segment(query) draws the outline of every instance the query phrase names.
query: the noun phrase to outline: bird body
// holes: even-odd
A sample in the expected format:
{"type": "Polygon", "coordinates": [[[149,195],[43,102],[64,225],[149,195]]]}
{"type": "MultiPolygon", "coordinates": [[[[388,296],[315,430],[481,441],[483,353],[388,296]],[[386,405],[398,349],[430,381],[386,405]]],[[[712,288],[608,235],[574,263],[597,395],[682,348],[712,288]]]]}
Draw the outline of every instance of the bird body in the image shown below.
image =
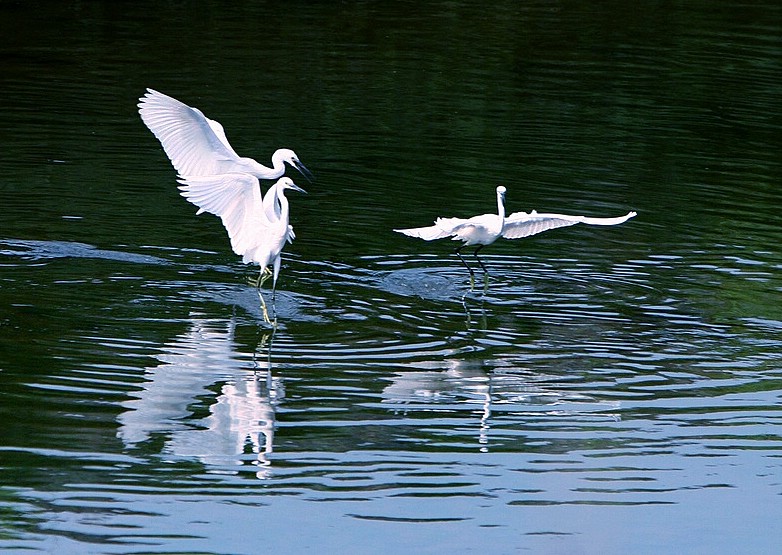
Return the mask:
{"type": "Polygon", "coordinates": [[[455,240],[464,241],[464,246],[479,245],[484,246],[493,243],[502,233],[505,220],[504,195],[506,191],[505,187],[499,186],[497,191],[498,214],[485,214],[472,217],[468,219],[452,218],[438,218],[433,226],[407,229],[395,229],[394,231],[413,237],[420,238],[427,241],[449,237],[455,240]]]}
{"type": "Polygon", "coordinates": [[[630,212],[624,216],[612,218],[598,218],[572,215],[537,213],[534,209],[531,213],[521,212],[513,213],[506,217],[504,203],[506,188],[499,185],[496,189],[497,201],[497,214],[484,214],[467,219],[453,218],[438,218],[433,226],[393,230],[400,233],[428,241],[449,237],[465,243],[455,250],[457,255],[470,272],[471,282],[474,278],[473,271],[460,254],[460,250],[467,246],[478,245],[473,254],[486,274],[486,269],[477,254],[484,246],[491,244],[501,237],[508,239],[516,239],[533,235],[552,229],[583,223],[590,225],[615,225],[620,224],[635,216],[636,212],[630,212]]]}
{"type": "Polygon", "coordinates": [[[220,217],[229,235],[233,251],[242,257],[244,263],[258,263],[262,270],[273,265],[273,288],[275,288],[279,272],[282,250],[286,242],[291,242],[295,236],[289,222],[289,204],[285,194],[286,190],[305,192],[289,178],[283,177],[270,187],[265,196],[261,195],[257,177],[243,173],[228,173],[216,176],[185,176],[179,178],[181,194],[189,201],[199,207],[198,213],[208,212],[220,217]],[[267,204],[273,207],[270,214],[265,205],[266,199],[270,199],[267,204]]]}
{"type": "Polygon", "coordinates": [[[273,279],[272,294],[274,298],[281,262],[282,248],[295,237],[293,229],[289,224],[289,205],[284,191],[289,190],[306,192],[284,175],[287,163],[297,168],[309,181],[311,174],[291,149],[277,149],[272,156],[272,167],[267,167],[250,158],[240,157],[231,146],[220,123],[208,118],[199,110],[152,89],[148,90],[139,100],[139,112],[143,121],[158,139],[178,174],[180,192],[187,200],[199,207],[197,214],[208,212],[219,216],[228,233],[233,251],[242,257],[244,263],[258,263],[262,269],[257,283],[265,320],[270,321],[260,289],[271,265],[273,279]],[[258,179],[278,179],[263,196],[258,179]]]}
{"type": "Polygon", "coordinates": [[[208,118],[198,109],[187,105],[169,96],[152,89],[148,90],[139,100],[139,112],[143,121],[158,139],[177,172],[182,176],[193,176],[216,175],[231,173],[245,173],[260,179],[277,179],[285,173],[285,163],[290,164],[298,170],[309,180],[312,175],[301,162],[295,152],[289,149],[277,149],[272,156],[272,168],[265,166],[251,158],[240,157],[231,146],[226,136],[223,126],[218,122],[208,118]]]}

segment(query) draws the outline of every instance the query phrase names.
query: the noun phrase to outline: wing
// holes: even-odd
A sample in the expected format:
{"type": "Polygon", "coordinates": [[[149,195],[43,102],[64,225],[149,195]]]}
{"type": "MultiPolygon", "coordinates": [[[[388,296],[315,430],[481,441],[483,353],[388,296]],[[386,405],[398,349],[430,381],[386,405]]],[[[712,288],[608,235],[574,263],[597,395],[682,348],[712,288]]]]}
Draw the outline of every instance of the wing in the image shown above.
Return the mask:
{"type": "Polygon", "coordinates": [[[171,97],[151,89],[147,89],[147,93],[139,99],[139,111],[141,118],[161,143],[165,152],[180,175],[194,176],[220,173],[221,162],[227,161],[237,161],[239,157],[229,144],[222,127],[218,122],[208,119],[200,110],[191,107],[171,97]]]}
{"type": "Polygon", "coordinates": [[[580,223],[591,225],[618,225],[635,216],[636,212],[631,212],[624,216],[613,218],[596,218],[581,216],[554,214],[539,214],[535,210],[531,213],[519,212],[512,214],[506,218],[502,236],[508,239],[516,239],[534,235],[552,229],[574,225],[580,223]]]}
{"type": "Polygon", "coordinates": [[[420,238],[427,241],[449,237],[455,234],[457,228],[468,220],[456,218],[438,218],[433,226],[419,228],[401,229],[395,229],[394,231],[413,237],[420,238]]]}
{"type": "Polygon", "coordinates": [[[244,261],[256,260],[254,254],[260,243],[271,227],[263,209],[259,181],[252,175],[240,173],[229,173],[215,176],[179,176],[181,194],[189,201],[199,207],[199,214],[205,211],[219,216],[228,232],[234,253],[244,256],[244,261]]]}

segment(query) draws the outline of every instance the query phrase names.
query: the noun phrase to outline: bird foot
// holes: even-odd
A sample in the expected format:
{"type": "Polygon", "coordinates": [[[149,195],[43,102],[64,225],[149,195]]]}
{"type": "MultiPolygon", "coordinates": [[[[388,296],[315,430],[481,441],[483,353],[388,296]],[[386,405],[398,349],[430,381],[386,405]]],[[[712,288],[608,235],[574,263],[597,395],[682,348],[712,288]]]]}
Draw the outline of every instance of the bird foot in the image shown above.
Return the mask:
{"type": "Polygon", "coordinates": [[[262,270],[257,278],[248,278],[248,283],[254,287],[260,289],[266,281],[272,274],[271,270],[267,267],[262,270]]]}
{"type": "Polygon", "coordinates": [[[258,292],[261,304],[261,308],[263,317],[265,323],[269,325],[276,330],[277,324],[276,309],[273,320],[270,318],[264,298],[260,290],[258,292]]]}

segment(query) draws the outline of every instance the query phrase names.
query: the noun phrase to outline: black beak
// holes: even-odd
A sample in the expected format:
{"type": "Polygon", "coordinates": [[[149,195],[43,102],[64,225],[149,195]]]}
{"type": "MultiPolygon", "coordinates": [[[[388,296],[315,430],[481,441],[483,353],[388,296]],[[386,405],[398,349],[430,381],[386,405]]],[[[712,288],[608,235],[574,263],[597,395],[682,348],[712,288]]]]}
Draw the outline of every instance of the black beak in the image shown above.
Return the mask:
{"type": "Polygon", "coordinates": [[[303,189],[294,183],[292,181],[291,184],[289,188],[292,190],[297,191],[301,193],[307,194],[307,192],[303,189]]]}
{"type": "Polygon", "coordinates": [[[297,160],[293,162],[294,167],[306,178],[308,182],[312,183],[314,180],[314,175],[299,161],[297,160]]]}

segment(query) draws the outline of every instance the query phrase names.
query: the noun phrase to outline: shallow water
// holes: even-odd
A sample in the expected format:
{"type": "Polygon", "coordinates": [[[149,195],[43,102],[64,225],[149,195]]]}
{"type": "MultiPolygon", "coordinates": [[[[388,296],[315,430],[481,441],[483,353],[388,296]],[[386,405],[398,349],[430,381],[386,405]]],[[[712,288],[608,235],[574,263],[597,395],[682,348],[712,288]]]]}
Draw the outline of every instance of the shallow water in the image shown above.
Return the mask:
{"type": "Polygon", "coordinates": [[[362,4],[235,7],[209,2],[192,11],[187,3],[155,3],[126,14],[111,3],[54,7],[0,6],[4,79],[0,83],[3,217],[0,238],[0,489],[3,514],[0,547],[4,552],[249,554],[264,550],[283,552],[498,553],[772,553],[781,542],[782,350],[780,191],[780,7],[698,3],[662,9],[570,3],[499,4],[491,12],[459,1],[420,6],[362,4]],[[265,161],[275,146],[293,147],[317,176],[306,195],[290,195],[297,240],[287,248],[276,301],[277,329],[263,326],[257,292],[246,281],[257,273],[234,256],[218,218],[201,215],[177,194],[173,169],[136,113],[137,98],[148,85],[173,95],[221,122],[237,151],[265,161]],[[508,208],[609,216],[636,210],[640,215],[618,228],[566,228],[483,250],[491,279],[473,290],[450,242],[423,243],[391,232],[393,228],[425,225],[438,216],[465,216],[494,210],[494,186],[508,186],[508,208]]]}

